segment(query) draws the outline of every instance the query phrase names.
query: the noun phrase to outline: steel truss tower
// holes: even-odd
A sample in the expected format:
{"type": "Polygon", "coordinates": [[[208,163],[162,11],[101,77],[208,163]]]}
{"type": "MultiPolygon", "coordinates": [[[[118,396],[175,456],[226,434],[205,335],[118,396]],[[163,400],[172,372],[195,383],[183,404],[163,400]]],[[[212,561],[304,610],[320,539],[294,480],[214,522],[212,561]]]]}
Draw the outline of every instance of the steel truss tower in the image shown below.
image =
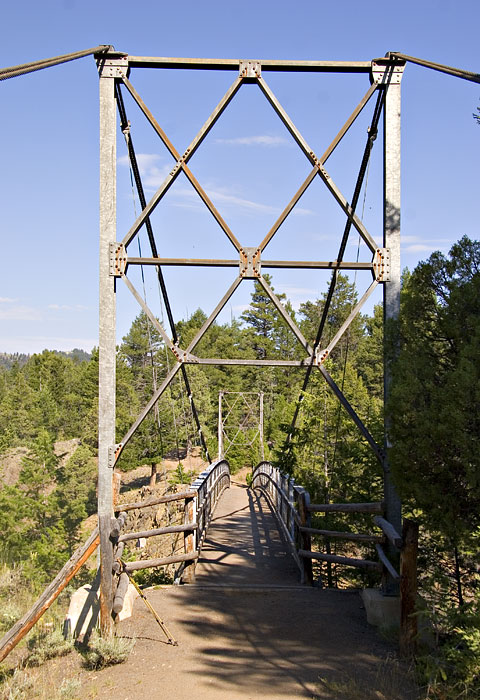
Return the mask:
{"type": "MultiPolygon", "coordinates": [[[[396,318],[399,312],[400,284],[400,96],[404,59],[391,54],[386,58],[363,62],[319,61],[225,60],[132,56],[112,50],[96,55],[100,79],[100,314],[99,347],[99,459],[98,510],[101,541],[101,621],[103,634],[111,630],[113,548],[110,539],[112,506],[112,482],[113,470],[122,450],[177,374],[182,373],[192,407],[195,403],[188,384],[187,365],[248,365],[305,368],[305,385],[312,371],[318,370],[357,426],[383,467],[387,520],[401,532],[401,506],[391,479],[384,446],[379,446],[324,366],[325,361],[377,286],[383,284],[385,320],[396,318]],[[310,173],[264,238],[256,247],[246,247],[238,240],[191,171],[188,163],[205,137],[244,83],[256,83],[311,165],[310,173]],[[159,333],[174,359],[173,367],[119,444],[115,437],[115,301],[117,280],[125,284],[159,333]],[[227,358],[202,358],[195,355],[195,349],[244,278],[257,281],[303,349],[303,357],[293,360],[247,360],[227,358]],[[232,84],[184,153],[178,152],[129,79],[130,68],[220,70],[231,71],[235,76],[232,84]],[[364,96],[323,154],[317,155],[309,146],[269,86],[265,76],[269,71],[345,73],[363,73],[371,80],[364,96]],[[142,210],[130,228],[117,239],[116,222],[116,154],[117,106],[123,123],[121,89],[126,89],[173,158],[172,170],[147,204],[137,168],[136,183],[142,210]],[[184,174],[229,240],[235,252],[232,259],[182,259],[162,258],[157,251],[149,218],[180,173],[184,174]],[[345,228],[336,260],[327,261],[265,260],[264,250],[309,186],[318,176],[345,215],[345,228]],[[238,268],[238,275],[188,346],[179,347],[162,273],[164,266],[201,266],[238,268]],[[315,342],[311,346],[266,280],[263,271],[277,268],[332,270],[332,280],[315,342]],[[328,159],[374,94],[376,103],[355,192],[351,202],[341,192],[326,169],[328,159]],[[355,212],[370,151],[382,113],[384,121],[384,211],[383,241],[373,237],[355,212]],[[372,282],[334,338],[324,347],[323,331],[338,275],[341,270],[360,270],[371,274],[372,282]],[[159,322],[128,277],[128,266],[151,265],[156,269],[169,318],[171,337],[159,322]],[[354,262],[343,260],[351,227],[356,229],[371,253],[371,262],[354,262]],[[128,248],[143,226],[148,229],[152,252],[150,257],[134,257],[128,248]]],[[[394,581],[386,581],[386,592],[396,594],[394,581]]],[[[133,146],[128,148],[134,174],[136,161],[133,146]]],[[[385,367],[385,395],[389,389],[389,371],[385,367]]]]}

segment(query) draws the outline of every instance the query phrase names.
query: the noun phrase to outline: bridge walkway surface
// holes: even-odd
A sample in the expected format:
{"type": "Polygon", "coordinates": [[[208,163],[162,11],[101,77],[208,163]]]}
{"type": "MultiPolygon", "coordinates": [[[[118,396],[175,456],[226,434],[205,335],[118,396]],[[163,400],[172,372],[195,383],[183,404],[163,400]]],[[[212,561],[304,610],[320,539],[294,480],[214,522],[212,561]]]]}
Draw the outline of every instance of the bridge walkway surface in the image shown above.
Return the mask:
{"type": "MultiPolygon", "coordinates": [[[[259,698],[270,700],[310,698],[343,698],[341,693],[327,689],[322,679],[337,681],[347,675],[362,687],[377,685],[379,669],[393,649],[367,625],[359,594],[355,591],[325,590],[300,585],[298,569],[278,531],[275,518],[265,500],[244,485],[234,481],[218,503],[197,567],[196,584],[146,590],[147,597],[179,643],[177,647],[169,645],[151,614],[140,599],[136,599],[133,616],[119,625],[118,634],[136,638],[136,644],[127,662],[99,671],[95,681],[96,697],[129,700],[170,698],[174,700],[247,700],[259,698]]],[[[402,694],[387,696],[380,693],[371,697],[408,698],[402,694]]]]}

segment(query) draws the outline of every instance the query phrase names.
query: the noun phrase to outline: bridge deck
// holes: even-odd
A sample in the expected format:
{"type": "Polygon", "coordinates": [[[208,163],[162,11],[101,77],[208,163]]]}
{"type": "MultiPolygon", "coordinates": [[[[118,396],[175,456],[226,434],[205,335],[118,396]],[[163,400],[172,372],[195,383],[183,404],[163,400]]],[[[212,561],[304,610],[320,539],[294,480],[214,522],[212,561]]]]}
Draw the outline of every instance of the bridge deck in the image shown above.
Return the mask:
{"type": "Polygon", "coordinates": [[[278,531],[276,520],[264,498],[244,485],[234,483],[224,494],[217,507],[206,538],[196,570],[196,584],[239,585],[298,585],[300,577],[299,570],[278,531]]]}
{"type": "MultiPolygon", "coordinates": [[[[274,519],[266,503],[244,487],[235,484],[221,496],[197,570],[197,583],[147,591],[147,597],[179,643],[178,647],[169,646],[151,614],[140,599],[136,599],[133,617],[120,624],[119,634],[136,637],[136,646],[126,663],[99,671],[93,684],[98,700],[116,697],[131,700],[170,698],[177,700],[289,700],[330,698],[337,700],[342,696],[337,690],[327,690],[320,679],[326,678],[339,682],[346,673],[363,687],[378,688],[379,666],[393,650],[367,625],[358,592],[325,590],[298,585],[298,572],[277,531],[274,519]]],[[[403,675],[395,693],[378,696],[409,699],[403,675]]]]}

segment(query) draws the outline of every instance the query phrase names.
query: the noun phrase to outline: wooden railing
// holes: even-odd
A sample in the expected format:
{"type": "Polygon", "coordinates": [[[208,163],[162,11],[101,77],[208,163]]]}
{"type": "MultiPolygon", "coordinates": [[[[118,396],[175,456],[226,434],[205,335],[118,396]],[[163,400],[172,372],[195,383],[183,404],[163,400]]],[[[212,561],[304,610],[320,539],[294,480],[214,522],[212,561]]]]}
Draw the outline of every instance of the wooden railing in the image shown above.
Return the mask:
{"type": "MultiPolygon", "coordinates": [[[[114,560],[115,558],[114,571],[119,574],[123,571],[128,574],[136,570],[169,565],[177,563],[181,564],[175,576],[178,580],[185,583],[193,582],[196,561],[198,557],[214,510],[223,491],[230,486],[230,472],[228,462],[220,459],[204,470],[183,493],[168,494],[136,503],[119,505],[118,517],[112,523],[111,538],[115,540],[114,560]],[[176,501],[185,501],[183,523],[149,530],[119,534],[124,526],[128,511],[176,501]],[[136,539],[168,535],[184,532],[184,552],[174,552],[171,556],[155,559],[146,559],[120,564],[125,542],[136,539]]],[[[118,600],[117,607],[121,604],[118,600]]]]}
{"type": "Polygon", "coordinates": [[[310,541],[303,530],[303,526],[308,525],[309,521],[306,506],[309,501],[309,496],[303,487],[296,485],[294,479],[282,473],[268,462],[261,462],[254,469],[252,475],[252,489],[260,489],[270,504],[277,518],[278,523],[289,546],[291,553],[299,568],[302,583],[312,583],[311,564],[307,566],[299,553],[308,547],[310,541]]]}
{"type": "Polygon", "coordinates": [[[191,489],[197,493],[196,510],[198,524],[197,537],[198,549],[200,550],[203,544],[213,513],[218,502],[225,489],[230,487],[230,470],[228,462],[222,458],[211,465],[198,476],[191,486],[191,489]]]}
{"type": "Polygon", "coordinates": [[[317,504],[310,503],[309,493],[289,476],[282,473],[270,463],[262,462],[253,470],[252,481],[252,488],[260,488],[272,507],[301,572],[303,583],[313,583],[312,560],[322,561],[377,571],[384,574],[386,570],[393,579],[400,580],[400,575],[385,553],[384,546],[388,541],[393,549],[400,553],[403,543],[402,537],[384,517],[384,502],[362,503],[339,503],[317,504]],[[320,512],[362,513],[373,514],[373,523],[380,529],[382,534],[347,532],[315,528],[311,525],[311,514],[320,512]],[[328,539],[338,539],[375,544],[378,561],[330,554],[312,550],[311,536],[318,536],[328,539]]]}
{"type": "Polygon", "coordinates": [[[269,462],[261,462],[252,472],[252,488],[260,489],[272,508],[301,573],[301,583],[313,584],[312,560],[316,560],[377,571],[385,578],[386,572],[395,580],[400,581],[400,647],[403,653],[409,653],[413,647],[416,636],[416,626],[415,605],[417,584],[416,565],[418,534],[418,524],[404,519],[402,537],[384,517],[384,502],[362,503],[343,503],[313,504],[307,491],[287,475],[283,474],[269,462]],[[382,533],[362,533],[337,531],[312,527],[311,514],[320,512],[361,513],[372,514],[374,523],[382,533]],[[378,560],[339,556],[312,550],[311,536],[319,536],[328,540],[334,539],[374,544],[378,560]],[[400,557],[400,574],[394,567],[384,549],[386,545],[400,557]]]}

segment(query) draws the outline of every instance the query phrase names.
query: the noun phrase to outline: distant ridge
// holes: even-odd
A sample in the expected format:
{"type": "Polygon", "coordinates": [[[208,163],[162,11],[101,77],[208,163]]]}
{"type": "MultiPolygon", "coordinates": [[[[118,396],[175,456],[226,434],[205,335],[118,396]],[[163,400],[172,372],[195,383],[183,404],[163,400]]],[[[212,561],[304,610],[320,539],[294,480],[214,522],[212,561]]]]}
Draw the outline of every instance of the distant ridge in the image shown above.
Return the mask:
{"type": "MultiPolygon", "coordinates": [[[[0,367],[3,367],[9,371],[14,365],[18,365],[20,367],[24,366],[32,355],[21,353],[4,353],[0,352],[0,367]]],[[[88,362],[91,358],[91,354],[79,348],[75,348],[70,351],[62,351],[52,350],[55,354],[69,358],[79,362],[88,362]]]]}

